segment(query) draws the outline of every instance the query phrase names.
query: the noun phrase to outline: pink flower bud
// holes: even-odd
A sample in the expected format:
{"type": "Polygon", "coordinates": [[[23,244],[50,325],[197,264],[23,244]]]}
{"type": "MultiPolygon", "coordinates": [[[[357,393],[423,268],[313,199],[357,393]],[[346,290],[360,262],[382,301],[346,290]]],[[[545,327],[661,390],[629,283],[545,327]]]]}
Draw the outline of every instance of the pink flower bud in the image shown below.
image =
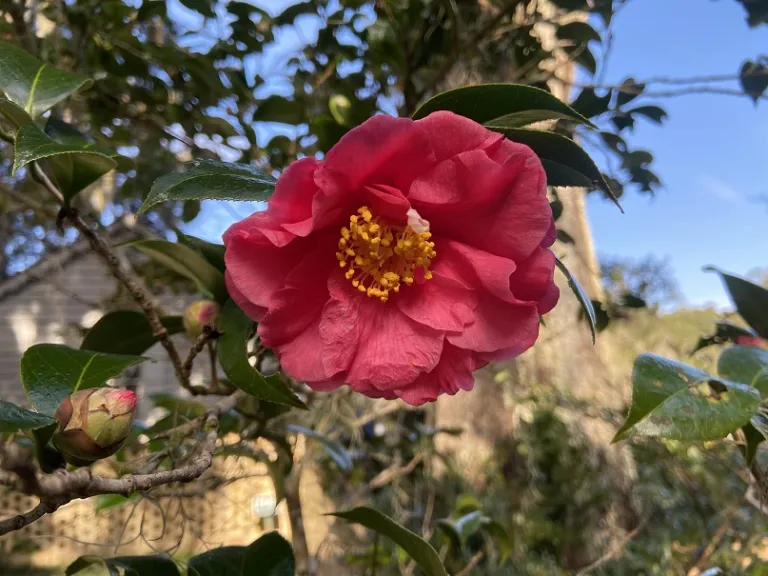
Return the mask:
{"type": "Polygon", "coordinates": [[[219,304],[211,300],[201,300],[195,302],[188,307],[185,312],[183,321],[186,332],[189,337],[194,340],[198,338],[203,332],[205,326],[215,327],[220,312],[220,308],[219,304]]]}
{"type": "Polygon", "coordinates": [[[86,389],[73,394],[65,399],[56,410],[55,417],[59,424],[52,441],[69,463],[75,465],[84,465],[112,455],[120,448],[130,432],[136,405],[136,394],[132,391],[109,388],[86,389]]]}
{"type": "Polygon", "coordinates": [[[736,337],[736,344],[744,346],[748,346],[760,348],[768,350],[768,342],[765,340],[757,336],[752,336],[740,335],[736,337]]]}

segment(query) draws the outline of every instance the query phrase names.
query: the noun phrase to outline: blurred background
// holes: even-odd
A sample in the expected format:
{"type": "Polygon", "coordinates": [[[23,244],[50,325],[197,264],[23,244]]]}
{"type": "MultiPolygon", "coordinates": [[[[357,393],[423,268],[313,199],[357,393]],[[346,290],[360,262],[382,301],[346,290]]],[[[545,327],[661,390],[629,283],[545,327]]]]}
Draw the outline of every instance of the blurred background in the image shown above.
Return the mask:
{"type": "MultiPolygon", "coordinates": [[[[559,120],[553,129],[582,143],[624,206],[623,214],[598,190],[563,188],[550,190],[559,233],[555,251],[567,263],[597,307],[600,334],[594,347],[575,299],[564,289],[563,303],[544,320],[539,345],[519,360],[484,369],[472,394],[445,399],[423,410],[389,410],[342,394],[308,425],[328,429],[355,462],[352,473],[325,451],[311,453],[317,465],[301,482],[309,552],[340,573],[381,574],[418,573],[392,546],[363,533],[332,530],[319,516],[365,485],[379,507],[414,528],[443,539],[442,552],[454,574],[700,574],[717,565],[730,574],[768,574],[767,522],[733,445],[702,447],[664,441],[609,445],[629,401],[631,364],[638,353],[650,351],[714,370],[715,348],[692,352],[720,319],[738,322],[717,276],[701,269],[712,264],[768,287],[768,161],[768,113],[768,2],[761,0],[168,0],[0,0],[0,36],[55,66],[93,77],[94,84],[51,112],[53,117],[76,125],[96,142],[132,159],[78,197],[78,209],[97,220],[114,243],[141,237],[193,235],[216,243],[229,225],[266,205],[213,201],[167,204],[140,219],[133,216],[156,178],[196,158],[253,163],[278,175],[293,159],[323,154],[349,130],[375,113],[407,116],[434,93],[470,83],[513,82],[535,85],[565,99],[599,127],[591,132],[559,120]],[[375,480],[392,467],[402,472],[385,484],[375,480]],[[434,452],[442,455],[436,470],[421,461],[434,452]],[[485,521],[460,521],[473,513],[485,521]]],[[[73,230],[58,231],[46,193],[23,169],[13,177],[9,145],[0,146],[0,323],[0,396],[10,400],[21,396],[17,361],[33,342],[73,342],[105,312],[130,306],[128,297],[100,269],[73,230]]],[[[57,573],[70,549],[80,554],[96,545],[52,524],[1,541],[22,574],[57,573]]],[[[192,290],[188,280],[127,252],[123,255],[169,310],[182,310],[192,290]]],[[[133,377],[143,394],[177,393],[169,366],[161,364],[133,377]]],[[[256,521],[248,530],[288,529],[284,511],[268,522],[256,521]]],[[[231,494],[252,516],[257,487],[231,494]]],[[[191,551],[228,538],[217,525],[218,540],[200,536],[188,545],[191,551]]],[[[130,544],[113,526],[114,551],[130,544]]],[[[0,513],[20,503],[0,498],[0,513]]]]}

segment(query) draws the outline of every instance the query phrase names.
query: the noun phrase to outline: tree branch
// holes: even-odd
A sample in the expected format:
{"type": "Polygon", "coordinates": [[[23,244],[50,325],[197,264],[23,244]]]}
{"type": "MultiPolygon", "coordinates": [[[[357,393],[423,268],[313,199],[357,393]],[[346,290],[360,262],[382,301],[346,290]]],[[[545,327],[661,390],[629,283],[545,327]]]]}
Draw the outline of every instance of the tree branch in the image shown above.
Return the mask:
{"type": "Polygon", "coordinates": [[[44,516],[57,510],[63,503],[59,501],[41,499],[38,505],[34,508],[22,514],[0,521],[0,536],[20,529],[27,525],[32,523],[44,516]]]}
{"type": "Polygon", "coordinates": [[[613,547],[605,554],[594,562],[578,571],[575,576],[585,576],[607,562],[617,557],[630,541],[635,538],[640,531],[644,528],[648,521],[648,518],[645,518],[623,539],[615,543],[613,547]]]}

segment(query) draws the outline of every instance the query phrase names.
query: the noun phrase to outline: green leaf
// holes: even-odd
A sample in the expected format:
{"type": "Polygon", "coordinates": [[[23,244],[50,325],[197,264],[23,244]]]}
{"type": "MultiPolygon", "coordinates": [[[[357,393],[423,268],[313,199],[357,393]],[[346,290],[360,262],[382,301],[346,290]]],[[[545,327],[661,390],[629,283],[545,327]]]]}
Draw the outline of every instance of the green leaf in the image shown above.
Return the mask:
{"type": "Polygon", "coordinates": [[[302,14],[316,13],[317,6],[313,0],[306,0],[292,5],[287,8],[273,19],[274,25],[277,26],[288,25],[293,24],[295,18],[302,14]]]}
{"type": "Polygon", "coordinates": [[[44,63],[15,45],[0,41],[0,87],[10,101],[22,108],[34,119],[79,89],[92,82],[85,77],[56,69],[44,63]]]}
{"type": "MultiPolygon", "coordinates": [[[[602,190],[619,208],[623,212],[621,205],[603,176],[601,172],[590,157],[580,146],[570,139],[555,133],[528,129],[509,129],[502,131],[510,140],[524,144],[530,147],[543,161],[547,160],[550,167],[555,163],[581,175],[590,181],[591,187],[596,187],[602,190]]],[[[561,170],[552,175],[555,182],[562,182],[566,172],[561,170]]],[[[548,173],[548,185],[562,185],[550,182],[548,173]]],[[[578,184],[567,184],[572,186],[578,184]]]]}
{"type": "Polygon", "coordinates": [[[287,425],[286,429],[294,432],[299,433],[316,440],[323,444],[330,458],[336,463],[340,470],[346,472],[350,472],[353,468],[353,464],[352,459],[348,451],[339,443],[331,440],[322,434],[310,429],[301,426],[293,425],[287,425]]]}
{"type": "Polygon", "coordinates": [[[104,386],[107,380],[119,376],[126,368],[150,359],[139,356],[114,355],[74,349],[63,345],[53,344],[38,344],[26,349],[20,363],[21,379],[28,398],[33,408],[45,414],[53,414],[60,403],[69,395],[80,390],[104,386]]]}
{"type": "MultiPolygon", "coordinates": [[[[746,60],[742,65],[740,69],[739,79],[743,90],[753,101],[756,104],[768,88],[768,67],[759,62],[746,60]]],[[[768,9],[765,14],[768,15],[768,9]]]]}
{"type": "Polygon", "coordinates": [[[196,251],[213,266],[221,272],[225,273],[225,263],[224,259],[225,251],[225,246],[222,244],[211,243],[196,237],[190,236],[177,231],[178,238],[180,243],[196,251]]]}
{"type": "Polygon", "coordinates": [[[594,182],[588,177],[582,173],[568,166],[549,159],[541,159],[542,165],[547,176],[547,182],[548,186],[557,187],[577,187],[591,189],[595,188],[594,182]]]}
{"type": "Polygon", "coordinates": [[[0,97],[0,114],[4,117],[17,129],[25,125],[33,122],[33,119],[21,108],[9,100],[0,97]]]}
{"type": "Polygon", "coordinates": [[[554,120],[573,120],[571,115],[556,111],[531,109],[506,115],[494,119],[486,124],[486,126],[495,130],[524,127],[538,122],[554,120]]]}
{"type": "Polygon", "coordinates": [[[739,336],[757,337],[752,331],[725,321],[717,321],[716,326],[715,333],[710,336],[700,338],[695,348],[691,351],[691,355],[706,347],[719,344],[734,343],[739,336]]]}
{"type": "Polygon", "coordinates": [[[630,102],[642,94],[646,86],[644,83],[637,83],[634,78],[630,77],[625,79],[617,90],[618,94],[617,99],[617,106],[619,107],[630,102]]]}
{"type": "Polygon", "coordinates": [[[589,297],[581,286],[560,259],[556,257],[556,264],[568,281],[570,287],[579,302],[587,320],[591,331],[593,344],[596,342],[597,322],[595,311],[589,297]]]}
{"type": "Polygon", "coordinates": [[[135,502],[141,498],[141,494],[138,492],[134,492],[131,496],[127,497],[117,494],[103,494],[96,497],[96,502],[94,510],[97,514],[102,511],[120,506],[129,502],[135,502]]]}
{"type": "Polygon", "coordinates": [[[187,169],[182,172],[174,172],[161,177],[154,182],[148,196],[139,210],[139,215],[158,203],[172,201],[209,199],[243,201],[267,201],[274,190],[276,180],[258,167],[244,164],[228,163],[210,160],[199,160],[187,164],[187,169]]]}
{"type": "Polygon", "coordinates": [[[731,300],[735,306],[737,311],[746,322],[753,329],[763,338],[768,338],[768,290],[737,276],[724,272],[715,267],[710,266],[703,269],[707,271],[713,271],[719,274],[724,282],[729,293],[731,300]]]}
{"type": "Polygon", "coordinates": [[[16,135],[14,145],[14,163],[12,171],[14,174],[22,167],[39,160],[48,159],[56,181],[66,198],[70,198],[117,166],[114,154],[93,148],[88,145],[58,142],[50,137],[33,122],[20,127],[16,135]]]}
{"type": "Polygon", "coordinates": [[[286,386],[278,374],[266,377],[249,364],[245,347],[253,329],[253,323],[231,300],[226,302],[221,313],[218,326],[222,334],[218,340],[217,346],[220,363],[225,373],[233,385],[251,395],[258,398],[279,404],[308,409],[304,403],[286,386]]]}
{"type": "Polygon", "coordinates": [[[627,113],[634,114],[639,114],[659,124],[661,124],[667,116],[667,114],[665,110],[658,106],[649,106],[641,106],[627,111],[627,113]]]}
{"type": "Polygon", "coordinates": [[[752,418],[751,422],[742,427],[745,439],[745,444],[742,449],[745,460],[747,466],[751,466],[755,458],[760,443],[766,440],[765,435],[760,430],[759,425],[762,429],[766,429],[765,425],[762,421],[762,416],[759,413],[752,418]]]}
{"type": "Polygon", "coordinates": [[[138,250],[169,269],[193,281],[204,295],[222,303],[228,298],[223,274],[194,250],[182,244],[160,239],[144,239],[121,245],[138,250]]]}
{"type": "Polygon", "coordinates": [[[207,17],[214,18],[216,15],[212,7],[212,0],[180,0],[181,4],[192,11],[196,11],[203,15],[207,17]]]}
{"type": "Polygon", "coordinates": [[[167,557],[156,555],[148,556],[130,556],[118,557],[107,559],[107,564],[112,568],[118,570],[118,573],[124,572],[126,576],[179,576],[179,571],[174,561],[167,557]]]}
{"type": "Polygon", "coordinates": [[[426,576],[448,576],[446,571],[437,553],[427,541],[399,524],[387,516],[376,510],[368,507],[358,507],[353,509],[330,514],[344,520],[364,526],[391,539],[411,556],[414,561],[422,568],[426,576]]]}
{"type": "Polygon", "coordinates": [[[456,519],[441,519],[436,522],[437,526],[441,528],[451,540],[456,548],[460,550],[466,545],[467,540],[479,530],[484,523],[491,519],[485,517],[480,510],[475,510],[456,519]]]}
{"type": "Polygon", "coordinates": [[[763,398],[768,398],[768,350],[750,346],[732,346],[723,351],[718,360],[718,374],[726,379],[746,384],[758,390],[763,398]]]}
{"type": "Polygon", "coordinates": [[[558,113],[572,121],[592,126],[591,122],[572,108],[548,92],[534,87],[515,84],[485,84],[483,85],[462,87],[437,94],[425,102],[413,115],[414,119],[422,118],[437,110],[448,110],[483,124],[493,124],[495,119],[517,113],[533,110],[544,110],[558,113]]]}
{"type": "Polygon", "coordinates": [[[90,556],[81,556],[68,566],[65,572],[65,576],[120,576],[117,569],[113,569],[108,566],[106,561],[102,557],[90,556]]]}
{"type": "Polygon", "coordinates": [[[9,433],[27,430],[31,430],[55,424],[56,420],[46,415],[31,411],[0,399],[0,433],[9,433]]]}
{"type": "MultiPolygon", "coordinates": [[[[83,350],[106,353],[132,355],[141,355],[154,344],[158,341],[153,332],[146,315],[141,312],[128,310],[122,310],[109,313],[102,317],[87,333],[80,347],[83,350]]],[[[162,323],[171,335],[184,331],[182,316],[169,316],[160,318],[162,323]]]]}
{"type": "Polygon", "coordinates": [[[614,442],[633,436],[661,437],[684,441],[708,441],[720,439],[749,422],[756,412],[760,403],[760,393],[755,389],[743,384],[715,378],[708,373],[683,363],[650,354],[643,354],[636,359],[632,375],[633,387],[632,403],[626,421],[614,438],[614,442]]]}
{"type": "Polygon", "coordinates": [[[294,100],[290,100],[282,96],[273,95],[260,102],[253,115],[252,122],[275,122],[295,125],[301,123],[304,118],[304,109],[300,102],[294,100]]]}
{"type": "Polygon", "coordinates": [[[612,95],[610,90],[603,96],[597,96],[593,88],[588,87],[583,89],[571,104],[573,108],[587,118],[598,116],[608,111],[612,95]]]}
{"type": "Polygon", "coordinates": [[[191,558],[188,563],[188,576],[243,576],[242,569],[246,551],[246,547],[242,546],[226,546],[217,548],[191,558]]]}
{"type": "Polygon", "coordinates": [[[256,575],[261,576],[293,576],[295,572],[295,560],[293,550],[290,544],[277,532],[271,532],[261,537],[247,547],[245,551],[241,572],[242,576],[256,575]]]}
{"type": "Polygon", "coordinates": [[[578,43],[586,43],[590,41],[601,41],[601,36],[594,28],[585,22],[576,21],[560,26],[557,30],[556,35],[558,39],[572,41],[578,43]]]}

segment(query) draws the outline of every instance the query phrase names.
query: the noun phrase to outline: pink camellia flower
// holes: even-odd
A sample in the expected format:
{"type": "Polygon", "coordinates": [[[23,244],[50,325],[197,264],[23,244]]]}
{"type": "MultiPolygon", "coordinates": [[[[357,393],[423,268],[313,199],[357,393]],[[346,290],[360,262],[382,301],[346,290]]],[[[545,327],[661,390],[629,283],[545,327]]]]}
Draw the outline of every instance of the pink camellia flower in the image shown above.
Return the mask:
{"type": "Polygon", "coordinates": [[[546,195],[546,178],[539,158],[526,146],[514,143],[468,119],[449,112],[436,112],[419,121],[378,115],[346,134],[322,161],[307,157],[292,164],[282,175],[267,208],[231,226],[224,236],[227,286],[231,297],[258,325],[261,342],[275,351],[286,373],[317,390],[331,390],[345,384],[370,397],[399,398],[414,406],[473,387],[473,371],[493,361],[514,358],[533,345],[539,332],[539,317],[554,308],[560,294],[553,281],[555,258],[549,249],[555,238],[554,221],[546,195]]]}

